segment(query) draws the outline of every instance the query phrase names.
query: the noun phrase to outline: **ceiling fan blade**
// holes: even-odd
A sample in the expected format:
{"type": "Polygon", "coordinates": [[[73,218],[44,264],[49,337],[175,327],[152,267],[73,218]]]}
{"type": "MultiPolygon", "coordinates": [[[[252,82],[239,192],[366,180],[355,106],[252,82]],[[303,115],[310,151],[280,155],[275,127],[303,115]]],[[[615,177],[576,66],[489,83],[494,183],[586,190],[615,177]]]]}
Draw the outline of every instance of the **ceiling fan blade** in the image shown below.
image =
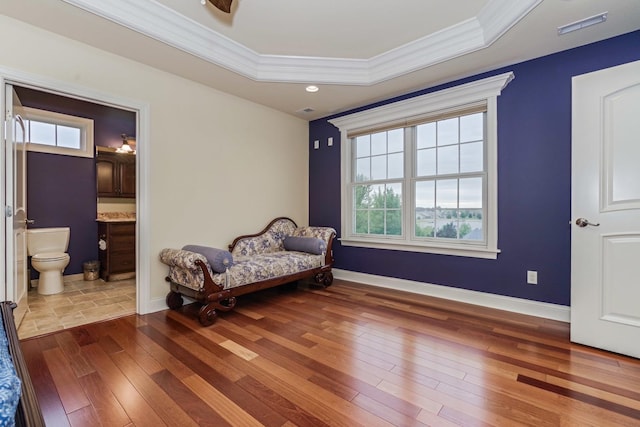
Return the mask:
{"type": "Polygon", "coordinates": [[[231,5],[233,0],[209,0],[215,7],[224,12],[229,13],[231,9],[231,5]]]}

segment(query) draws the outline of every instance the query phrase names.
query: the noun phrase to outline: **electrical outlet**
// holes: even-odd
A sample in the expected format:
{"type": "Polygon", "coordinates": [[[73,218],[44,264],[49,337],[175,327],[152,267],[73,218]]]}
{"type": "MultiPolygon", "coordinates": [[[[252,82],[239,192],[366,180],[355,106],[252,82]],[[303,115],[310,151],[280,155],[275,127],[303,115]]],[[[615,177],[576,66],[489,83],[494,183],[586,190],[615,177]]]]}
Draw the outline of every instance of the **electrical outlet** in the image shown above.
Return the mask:
{"type": "Polygon", "coordinates": [[[538,283],[538,275],[537,271],[527,271],[527,283],[530,284],[534,285],[538,283]]]}
{"type": "Polygon", "coordinates": [[[329,137],[327,141],[327,144],[330,148],[330,146],[333,146],[333,137],[329,137]]]}
{"type": "Polygon", "coordinates": [[[314,143],[314,149],[319,149],[319,140],[315,140],[314,143]]]}

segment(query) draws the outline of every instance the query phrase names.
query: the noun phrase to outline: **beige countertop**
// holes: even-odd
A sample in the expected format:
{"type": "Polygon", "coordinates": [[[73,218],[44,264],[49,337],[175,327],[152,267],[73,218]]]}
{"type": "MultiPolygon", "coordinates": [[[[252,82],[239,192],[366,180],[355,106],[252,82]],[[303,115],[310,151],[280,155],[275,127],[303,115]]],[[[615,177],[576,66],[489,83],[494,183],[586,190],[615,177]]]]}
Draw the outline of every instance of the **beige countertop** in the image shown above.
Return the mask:
{"type": "Polygon", "coordinates": [[[101,222],[136,222],[136,217],[135,213],[129,212],[107,212],[105,213],[98,213],[96,221],[101,222]]]}

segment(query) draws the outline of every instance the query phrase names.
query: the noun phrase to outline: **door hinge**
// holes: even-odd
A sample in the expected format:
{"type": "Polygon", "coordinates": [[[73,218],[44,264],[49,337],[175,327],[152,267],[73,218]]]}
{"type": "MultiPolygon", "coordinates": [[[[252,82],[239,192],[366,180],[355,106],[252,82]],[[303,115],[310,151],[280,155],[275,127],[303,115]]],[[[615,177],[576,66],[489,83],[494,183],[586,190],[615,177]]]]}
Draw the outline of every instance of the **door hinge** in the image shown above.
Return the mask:
{"type": "Polygon", "coordinates": [[[5,206],[5,215],[8,219],[9,218],[13,216],[13,208],[14,207],[6,205],[8,206],[5,206]]]}

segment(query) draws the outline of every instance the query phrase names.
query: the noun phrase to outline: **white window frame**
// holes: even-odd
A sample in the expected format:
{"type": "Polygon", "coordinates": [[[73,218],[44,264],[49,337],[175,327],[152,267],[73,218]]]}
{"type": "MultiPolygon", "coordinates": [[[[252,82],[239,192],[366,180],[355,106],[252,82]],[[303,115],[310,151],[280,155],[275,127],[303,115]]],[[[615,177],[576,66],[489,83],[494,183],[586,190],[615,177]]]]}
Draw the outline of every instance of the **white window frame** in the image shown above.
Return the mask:
{"type": "Polygon", "coordinates": [[[78,128],[80,129],[80,149],[65,147],[53,146],[44,144],[40,144],[27,141],[26,148],[28,151],[90,158],[94,158],[94,120],[35,108],[27,107],[20,107],[20,113],[28,120],[78,128]]]}
{"type": "MultiPolygon", "coordinates": [[[[506,73],[431,93],[329,120],[334,125],[341,130],[341,245],[350,246],[463,256],[476,258],[495,259],[500,251],[497,246],[498,236],[497,189],[497,98],[501,92],[514,77],[513,71],[506,73]],[[380,128],[402,127],[407,123],[415,123],[423,118],[427,119],[442,114],[446,114],[468,106],[481,103],[486,105],[486,203],[486,214],[485,245],[471,245],[454,241],[420,241],[411,238],[413,227],[413,189],[406,193],[403,226],[405,231],[402,239],[385,236],[362,236],[354,234],[352,220],[352,196],[349,191],[352,178],[352,152],[349,134],[372,132],[380,128]]],[[[411,171],[411,165],[405,167],[405,171],[411,171]]]]}

